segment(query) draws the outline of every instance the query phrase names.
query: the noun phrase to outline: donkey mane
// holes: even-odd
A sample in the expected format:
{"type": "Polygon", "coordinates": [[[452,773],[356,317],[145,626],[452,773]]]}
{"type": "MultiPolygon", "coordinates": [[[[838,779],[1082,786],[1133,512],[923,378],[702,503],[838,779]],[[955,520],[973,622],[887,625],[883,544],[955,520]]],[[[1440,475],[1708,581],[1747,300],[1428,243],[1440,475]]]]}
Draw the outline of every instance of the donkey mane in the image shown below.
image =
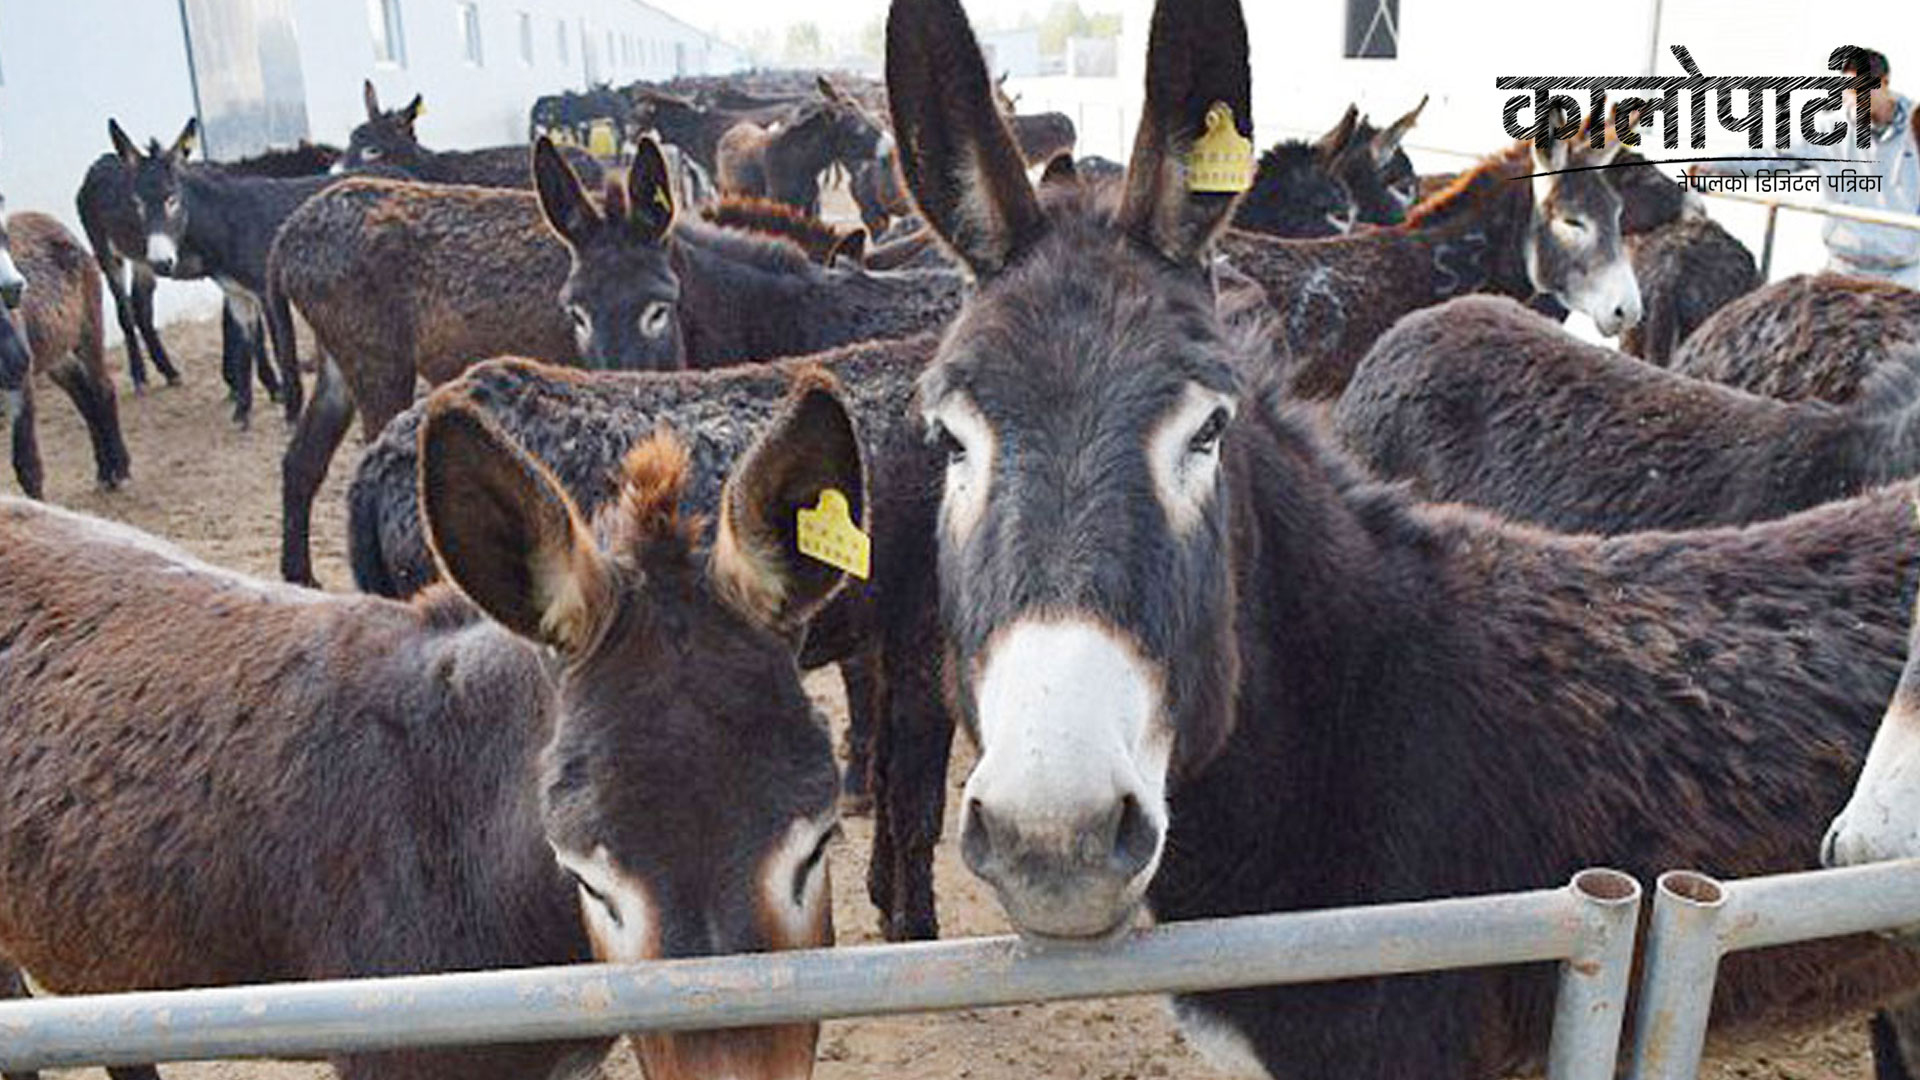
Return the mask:
{"type": "Polygon", "coordinates": [[[785,203],[761,197],[730,195],[700,208],[700,216],[705,222],[736,232],[747,232],[795,243],[804,250],[813,245],[827,251],[841,239],[840,231],[826,222],[785,203]]]}
{"type": "Polygon", "coordinates": [[[1454,213],[1483,200],[1497,198],[1515,178],[1523,173],[1528,161],[1529,146],[1524,143],[1516,143],[1509,147],[1486,156],[1469,169],[1463,171],[1445,186],[1408,210],[1403,227],[1412,230],[1441,225],[1454,213]]]}
{"type": "Polygon", "coordinates": [[[638,556],[664,546],[679,556],[693,549],[704,530],[704,519],[699,515],[681,515],[680,504],[690,472],[689,451],[672,429],[663,425],[647,438],[635,444],[622,463],[619,499],[609,505],[611,550],[638,556]]]}
{"type": "Polygon", "coordinates": [[[770,273],[800,275],[808,272],[815,266],[800,246],[786,237],[718,225],[682,216],[676,222],[672,233],[676,238],[714,254],[770,273]]]}

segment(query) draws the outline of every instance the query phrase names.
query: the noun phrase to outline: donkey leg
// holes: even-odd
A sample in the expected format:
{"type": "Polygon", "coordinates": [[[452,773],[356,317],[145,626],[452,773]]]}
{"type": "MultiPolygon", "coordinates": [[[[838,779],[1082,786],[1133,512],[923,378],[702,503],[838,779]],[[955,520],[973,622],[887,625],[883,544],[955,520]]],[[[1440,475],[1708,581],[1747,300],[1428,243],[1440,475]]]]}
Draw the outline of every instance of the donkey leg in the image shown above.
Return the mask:
{"type": "Polygon", "coordinates": [[[247,337],[249,351],[258,380],[273,402],[283,402],[283,387],[268,346],[268,332],[264,317],[257,317],[248,328],[247,337]]]}
{"type": "Polygon", "coordinates": [[[275,296],[266,300],[264,314],[274,354],[279,366],[283,405],[287,422],[294,425],[301,419],[303,392],[300,378],[297,345],[289,303],[285,297],[275,296]]]}
{"type": "Polygon", "coordinates": [[[181,376],[168,357],[159,333],[154,323],[153,297],[157,284],[154,274],[142,264],[134,264],[133,271],[132,303],[137,327],[146,344],[154,365],[169,385],[178,385],[181,376]]]}
{"type": "Polygon", "coordinates": [[[847,762],[842,784],[843,808],[850,813],[866,813],[872,809],[870,776],[875,711],[879,701],[882,678],[877,650],[869,649],[841,661],[839,667],[848,705],[847,762]]]}
{"type": "MultiPolygon", "coordinates": [[[[879,699],[885,703],[874,729],[871,771],[875,805],[874,848],[869,870],[869,896],[881,913],[884,936],[894,941],[938,938],[938,923],[933,891],[933,853],[941,835],[953,725],[945,706],[940,677],[941,650],[935,597],[888,590],[888,610],[899,613],[882,627],[884,685],[879,699]]],[[[930,585],[920,584],[920,593],[931,593],[930,585]]]]}
{"type": "Polygon", "coordinates": [[[24,382],[20,388],[5,390],[6,409],[12,429],[12,457],[15,474],[22,491],[28,497],[38,500],[43,498],[44,471],[38,448],[35,424],[33,394],[30,382],[24,382]]]}
{"type": "Polygon", "coordinates": [[[97,483],[104,489],[111,490],[118,487],[122,465],[119,458],[117,411],[89,377],[83,367],[69,359],[49,371],[49,376],[70,398],[88,429],[96,463],[97,483]]]}
{"type": "Polygon", "coordinates": [[[310,542],[310,517],[313,500],[352,418],[353,402],[348,387],[333,359],[323,353],[312,402],[303,410],[283,459],[283,529],[281,566],[284,580],[316,587],[311,565],[310,542]]]}
{"type": "Polygon", "coordinates": [[[1920,1075],[1920,994],[1888,1005],[1871,1018],[1869,1030],[1874,1060],[1874,1075],[1877,1080],[1913,1080],[1920,1075]]]}
{"type": "Polygon", "coordinates": [[[249,428],[252,403],[250,344],[247,339],[247,332],[233,301],[227,298],[222,305],[222,378],[228,388],[229,399],[233,404],[232,420],[242,429],[249,428]]]}
{"type": "Polygon", "coordinates": [[[137,392],[143,391],[148,381],[145,356],[140,333],[129,298],[127,284],[123,279],[128,264],[116,256],[100,260],[100,267],[107,284],[123,339],[123,343],[127,356],[130,378],[137,392]]]}

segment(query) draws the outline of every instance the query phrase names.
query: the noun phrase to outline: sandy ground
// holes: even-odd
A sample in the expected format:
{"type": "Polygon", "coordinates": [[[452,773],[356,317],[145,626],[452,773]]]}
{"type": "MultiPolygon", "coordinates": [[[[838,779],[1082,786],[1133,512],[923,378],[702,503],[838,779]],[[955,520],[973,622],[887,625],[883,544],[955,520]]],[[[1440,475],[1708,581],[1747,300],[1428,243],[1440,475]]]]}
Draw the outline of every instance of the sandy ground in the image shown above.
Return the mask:
{"type": "MultiPolygon", "coordinates": [[[[277,573],[279,457],[287,432],[276,411],[262,401],[253,430],[241,433],[229,422],[218,375],[218,325],[212,322],[172,327],[166,335],[188,381],[135,398],[127,388],[123,356],[116,349],[111,360],[121,389],[121,415],[133,460],[133,482],[119,493],[97,493],[85,431],[62,394],[43,380],[37,389],[48,498],[67,506],[122,520],[164,536],[209,560],[262,576],[277,573]]],[[[971,1080],[1026,1080],[1042,1076],[1094,1080],[1198,1080],[1216,1076],[1174,1030],[1157,998],[1137,998],[826,1024],[816,1076],[824,1080],[876,1077],[956,1077],[971,1080]]],[[[1715,1079],[1822,1080],[1868,1076],[1862,1024],[1777,1040],[1712,1063],[1704,1075],[1715,1079]]],[[[853,818],[831,861],[839,941],[844,944],[877,941],[876,918],[863,893],[871,822],[853,818]]],[[[349,437],[316,504],[314,532],[316,573],[331,590],[351,588],[345,557],[344,487],[359,453],[357,434],[349,437]]],[[[965,872],[950,842],[939,853],[937,885],[942,925],[950,937],[1005,932],[1006,926],[989,895],[965,872]]],[[[164,1071],[177,1080],[305,1080],[331,1074],[312,1064],[221,1063],[171,1066],[164,1071]]],[[[814,674],[807,685],[839,723],[845,720],[838,679],[829,671],[814,674]]],[[[623,1048],[607,1070],[619,1080],[638,1080],[638,1069],[623,1048]]],[[[957,786],[967,762],[961,759],[951,780],[957,786]]],[[[18,491],[9,473],[0,490],[18,491]]],[[[99,1077],[98,1070],[54,1075],[99,1077]]]]}

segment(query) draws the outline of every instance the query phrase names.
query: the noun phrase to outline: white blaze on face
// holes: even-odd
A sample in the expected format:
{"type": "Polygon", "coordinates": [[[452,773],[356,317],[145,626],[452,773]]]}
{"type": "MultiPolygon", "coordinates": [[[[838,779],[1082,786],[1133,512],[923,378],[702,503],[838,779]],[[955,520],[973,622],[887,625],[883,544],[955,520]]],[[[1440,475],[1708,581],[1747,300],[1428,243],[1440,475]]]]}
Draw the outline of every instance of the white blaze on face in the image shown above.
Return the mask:
{"type": "Polygon", "coordinates": [[[147,245],[147,260],[151,265],[162,266],[171,265],[177,257],[177,248],[172,238],[163,232],[149,234],[147,245]]]}
{"type": "Polygon", "coordinates": [[[838,832],[837,818],[830,816],[824,821],[803,818],[794,821],[777,847],[763,860],[760,877],[764,908],[777,920],[782,946],[795,947],[812,943],[814,928],[820,924],[820,908],[827,894],[827,847],[838,832]]]}
{"type": "MultiPolygon", "coordinates": [[[[1015,823],[1023,836],[1049,848],[1070,852],[1076,845],[1075,829],[1130,796],[1161,839],[1167,819],[1165,792],[1173,739],[1165,714],[1161,677],[1113,628],[1082,617],[1056,621],[1025,619],[997,634],[980,663],[976,701],[982,755],[966,784],[966,806],[978,802],[998,819],[1015,823]]],[[[1153,856],[1133,880],[1140,890],[1151,880],[1161,855],[1158,841],[1153,856]]]]}
{"type": "Polygon", "coordinates": [[[1823,855],[1833,865],[1851,865],[1920,855],[1920,714],[1903,682],[1877,731],[1850,800],[1830,827],[1823,855]]]}
{"type": "Polygon", "coordinates": [[[554,847],[557,862],[575,878],[579,904],[598,959],[609,962],[637,962],[655,958],[659,950],[655,911],[646,888],[615,866],[606,847],[597,845],[588,856],[554,847]]]}
{"type": "MultiPolygon", "coordinates": [[[[1572,266],[1556,293],[1566,307],[1590,316],[1602,334],[1613,337],[1638,324],[1643,313],[1643,301],[1625,244],[1616,245],[1615,255],[1602,266],[1593,266],[1599,243],[1599,223],[1584,216],[1551,209],[1547,198],[1558,186],[1561,176],[1535,176],[1532,181],[1535,204],[1534,213],[1545,220],[1548,233],[1572,266]]],[[[1531,242],[1525,247],[1525,260],[1530,280],[1537,289],[1544,285],[1535,247],[1531,242]]]]}
{"type": "Polygon", "coordinates": [[[1178,405],[1161,419],[1149,435],[1147,453],[1156,496],[1177,536],[1189,533],[1200,521],[1216,490],[1220,464],[1219,436],[1234,410],[1233,398],[1189,382],[1178,405]]]}
{"type": "Polygon", "coordinates": [[[973,403],[963,395],[951,394],[924,418],[929,425],[940,425],[961,449],[959,456],[950,459],[945,471],[941,519],[946,536],[958,542],[968,538],[984,516],[988,500],[993,464],[997,448],[994,433],[973,403]]]}

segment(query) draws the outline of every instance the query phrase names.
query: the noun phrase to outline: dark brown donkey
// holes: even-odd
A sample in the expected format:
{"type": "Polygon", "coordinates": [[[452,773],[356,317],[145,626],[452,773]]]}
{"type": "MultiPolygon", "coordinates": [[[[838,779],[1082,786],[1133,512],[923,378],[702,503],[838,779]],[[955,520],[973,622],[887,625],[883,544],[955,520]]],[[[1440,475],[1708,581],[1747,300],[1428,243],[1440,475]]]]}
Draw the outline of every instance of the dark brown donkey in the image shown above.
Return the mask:
{"type": "Polygon", "coordinates": [[[1595,152],[1578,138],[1532,147],[1522,143],[1482,161],[1447,188],[1411,209],[1403,225],[1322,240],[1286,240],[1240,232],[1228,233],[1221,246],[1239,269],[1265,286],[1280,317],[1277,333],[1290,389],[1300,397],[1335,398],[1374,340],[1405,313],[1469,292],[1490,291],[1525,300],[1539,293],[1592,317],[1603,332],[1612,334],[1639,321],[1642,303],[1620,233],[1621,198],[1599,168],[1618,152],[1617,144],[1595,152]],[[1529,173],[1587,168],[1528,180],[1529,173]]]}
{"type": "Polygon", "coordinates": [[[866,235],[860,228],[842,229],[786,204],[767,199],[735,196],[699,206],[700,219],[723,228],[759,233],[788,240],[802,248],[812,262],[829,267],[842,260],[849,266],[861,266],[866,244],[866,235]]]}
{"type": "Polygon", "coordinates": [[[718,143],[716,179],[723,193],[768,198],[817,215],[819,211],[819,174],[834,163],[852,169],[881,156],[882,133],[879,126],[859,103],[822,78],[818,80],[819,100],[805,104],[790,116],[768,127],[745,121],[728,130],[718,143]]]}
{"type": "MultiPolygon", "coordinates": [[[[936,537],[952,701],[978,740],[981,760],[967,781],[960,851],[1024,933],[1097,936],[1129,923],[1143,902],[1163,921],[1550,886],[1584,865],[1611,864],[1639,876],[1690,863],[1733,875],[1808,867],[1897,677],[1920,553],[1911,485],[1755,529],[1597,539],[1555,537],[1465,509],[1414,504],[1399,489],[1366,481],[1259,375],[1265,342],[1221,326],[1208,276],[1210,242],[1232,212],[1232,196],[1188,192],[1183,162],[1215,101],[1251,126],[1245,26],[1235,0],[1165,0],[1153,13],[1142,124],[1121,200],[1068,191],[1036,197],[990,100],[984,66],[956,0],[896,0],[885,53],[903,170],[919,206],[981,279],[920,382],[918,408],[948,457],[936,537]]],[[[1551,964],[1185,996],[1175,1005],[1197,1040],[1252,1076],[1463,1079],[1508,1076],[1541,1064],[1553,1007],[1551,964]]],[[[1825,1021],[1920,982],[1920,956],[1861,937],[1728,959],[1719,986],[1723,1030],[1825,1021]]]]}
{"type": "Polygon", "coordinates": [[[357,402],[368,438],[410,402],[416,375],[442,382],[482,357],[507,354],[621,369],[702,366],[807,353],[849,341],[899,337],[939,325],[958,307],[961,281],[951,272],[877,274],[817,268],[793,244],[675,217],[665,166],[654,144],[644,140],[625,186],[613,186],[604,209],[595,207],[565,162],[543,140],[534,152],[540,199],[513,192],[354,180],[313,200],[287,221],[273,253],[275,286],[304,313],[332,362],[323,363],[314,399],[288,450],[284,465],[282,569],[289,580],[309,581],[307,511],[357,402]]]}
{"type": "Polygon", "coordinates": [[[118,418],[116,393],[104,359],[101,285],[95,261],[75,237],[52,216],[24,211],[0,221],[0,297],[8,310],[0,312],[0,389],[12,429],[12,461],[22,492],[37,499],[42,497],[44,472],[38,450],[33,375],[45,374],[69,396],[87,426],[95,456],[98,484],[111,490],[130,477],[130,460],[118,418]]]}
{"type": "MultiPolygon", "coordinates": [[[[689,459],[669,434],[642,443],[627,457],[619,490],[590,528],[550,474],[466,402],[437,401],[422,431],[420,490],[434,553],[455,585],[406,602],[333,596],[247,578],[198,563],[158,539],[115,524],[17,501],[0,502],[0,623],[11,646],[0,666],[0,755],[11,764],[0,782],[0,953],[50,991],[71,993],[669,958],[828,945],[833,938],[825,855],[836,825],[832,748],[802,689],[790,649],[841,577],[795,549],[794,514],[834,487],[864,516],[864,480],[855,432],[824,376],[807,379],[728,480],[711,555],[680,508],[689,459]],[[222,654],[267,660],[238,674],[147,646],[156,617],[222,654]]],[[[635,1046],[651,1080],[736,1076],[783,1080],[811,1073],[814,1025],[638,1037],[635,1046]]],[[[559,1077],[598,1061],[613,1041],[345,1055],[334,1062],[342,1077],[559,1077]]]]}
{"type": "MultiPolygon", "coordinates": [[[[415,127],[424,110],[423,98],[417,94],[407,105],[395,110],[381,110],[376,88],[369,79],[363,83],[363,99],[368,119],[351,131],[347,148],[335,167],[335,171],[398,170],[420,181],[506,188],[530,187],[527,145],[519,144],[484,148],[470,151],[432,151],[419,144],[415,127]]],[[[586,152],[570,147],[562,151],[576,172],[597,188],[603,180],[601,166],[586,152]]]]}
{"type": "Polygon", "coordinates": [[[1646,529],[1677,529],[1768,520],[1920,473],[1920,345],[1905,345],[1873,374],[1853,403],[1786,402],[1670,372],[1582,340],[1505,298],[1466,297],[1408,316],[1378,341],[1333,411],[1340,439],[1377,475],[1411,480],[1421,498],[1468,502],[1559,531],[1617,533],[1646,529]]]}
{"type": "MultiPolygon", "coordinates": [[[[850,586],[816,619],[801,662],[809,667],[838,661],[847,682],[853,753],[846,781],[857,796],[866,778],[867,731],[886,749],[886,732],[942,726],[932,551],[932,511],[939,481],[937,450],[927,447],[911,410],[914,379],[934,350],[934,338],[923,335],[903,340],[866,342],[806,358],[702,372],[651,373],[581,372],[512,359],[482,363],[435,393],[438,398],[459,393],[484,408],[508,433],[549,466],[575,501],[588,511],[608,500],[623,448],[660,426],[686,437],[696,465],[687,503],[710,512],[716,506],[723,476],[745,448],[754,426],[778,406],[798,372],[817,365],[831,371],[843,386],[872,471],[873,579],[850,586]]],[[[414,477],[424,406],[417,404],[388,425],[362,457],[349,489],[349,550],[357,586],[388,596],[408,596],[438,576],[422,530],[414,477]]],[[[922,913],[927,922],[887,926],[889,937],[933,936],[931,876],[895,873],[895,866],[928,866],[941,831],[937,805],[930,820],[913,817],[878,822],[875,887],[889,897],[895,885],[923,890],[912,902],[882,906],[922,913]]],[[[904,777],[909,791],[941,783],[936,773],[904,777]]],[[[944,767],[944,752],[937,762],[904,758],[902,767],[944,767]]],[[[924,808],[901,803],[891,808],[911,816],[924,808]]]]}
{"type": "Polygon", "coordinates": [[[1675,371],[1787,400],[1815,399],[1843,404],[1855,400],[1870,375],[1894,356],[1920,346],[1920,292],[1882,281],[1821,273],[1790,277],[1768,285],[1726,305],[1697,329],[1670,360],[1675,371]]]}

